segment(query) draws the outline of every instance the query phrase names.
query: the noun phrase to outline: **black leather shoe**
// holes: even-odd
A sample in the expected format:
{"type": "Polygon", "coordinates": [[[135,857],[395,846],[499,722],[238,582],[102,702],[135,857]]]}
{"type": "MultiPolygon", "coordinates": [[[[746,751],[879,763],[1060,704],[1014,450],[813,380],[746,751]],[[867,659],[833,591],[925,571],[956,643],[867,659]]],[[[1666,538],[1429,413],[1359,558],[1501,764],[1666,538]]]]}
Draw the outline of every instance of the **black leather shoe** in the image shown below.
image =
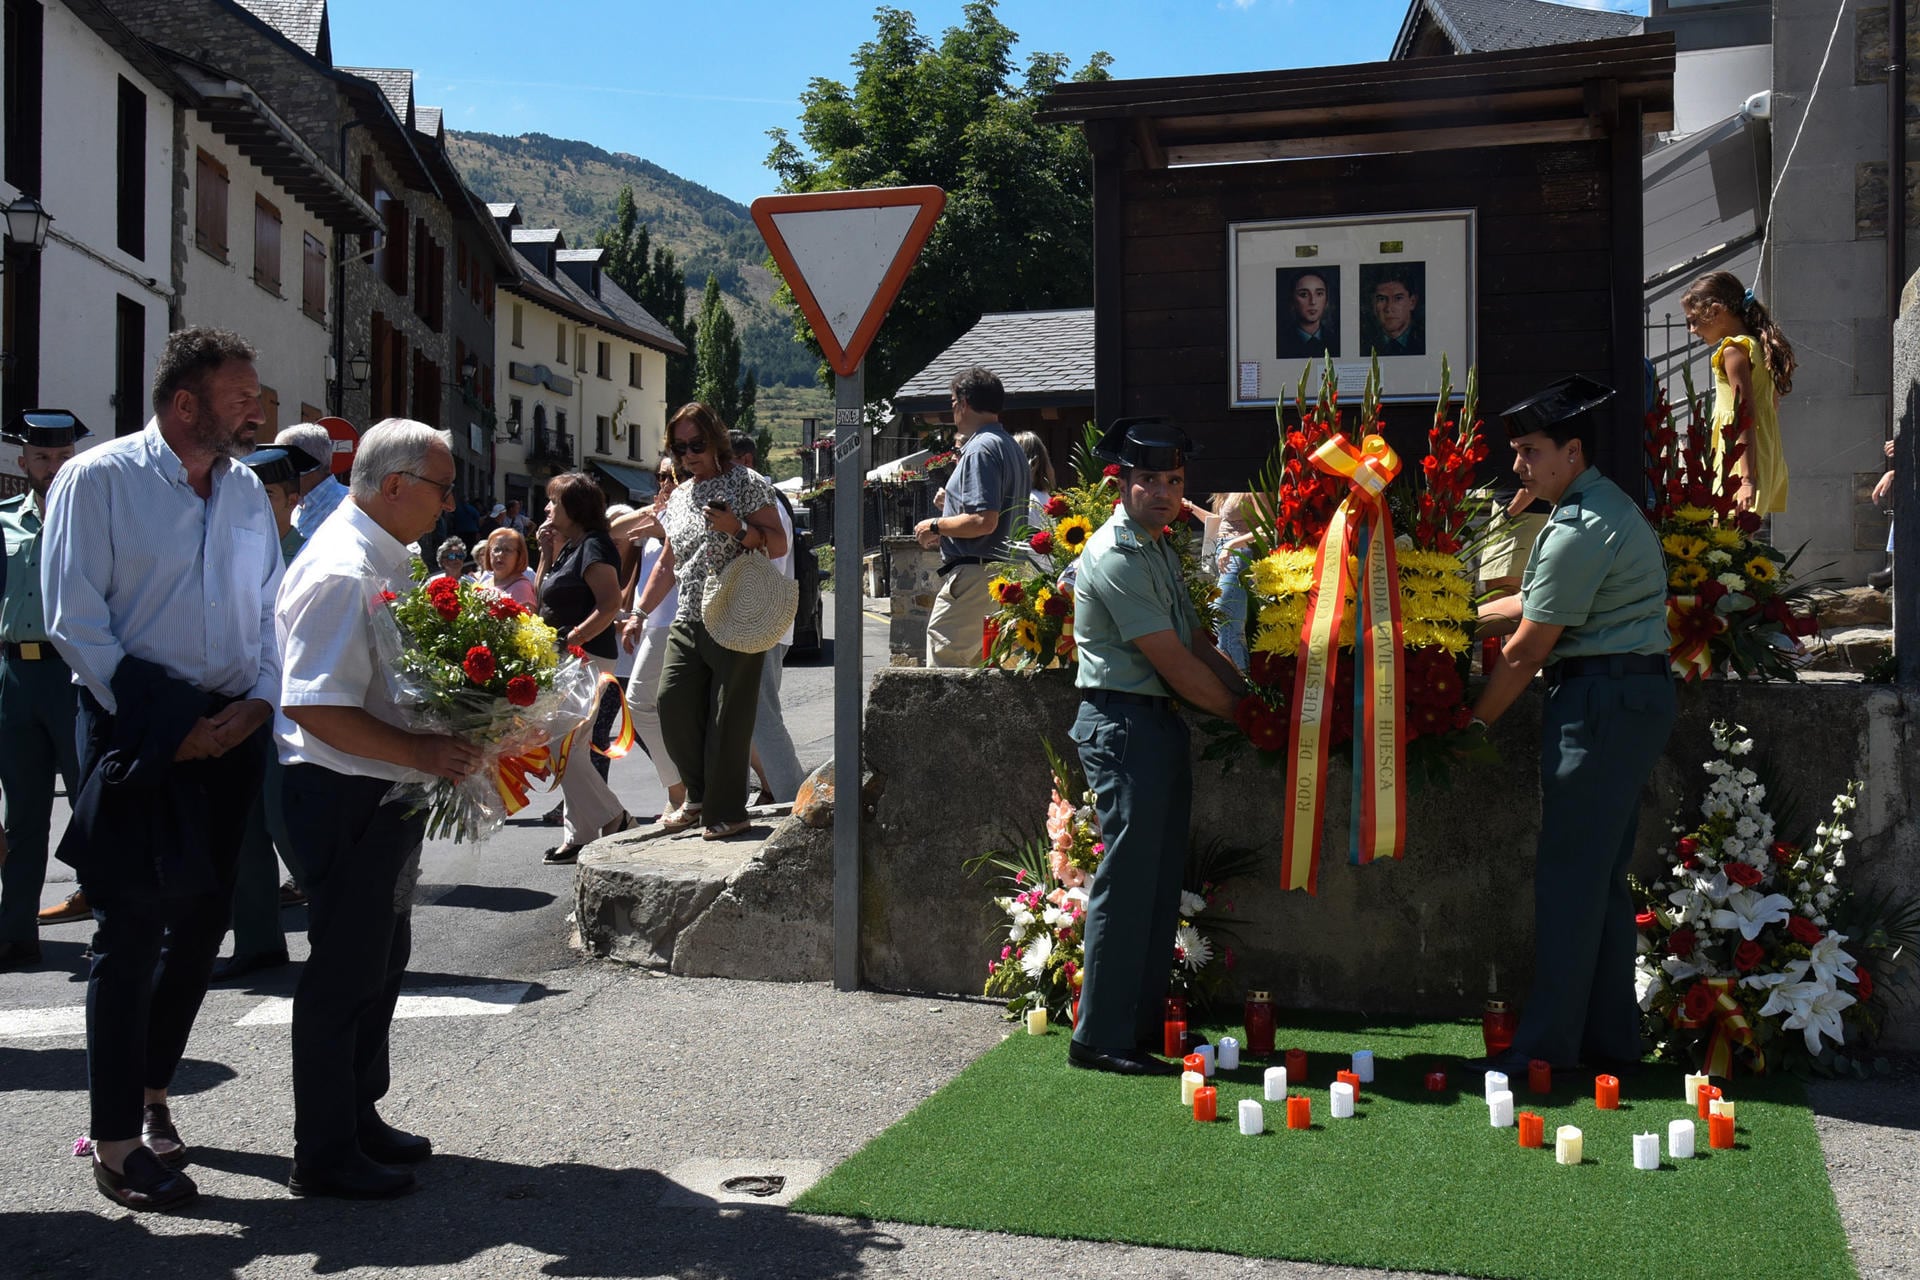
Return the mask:
{"type": "Polygon", "coordinates": [[[0,942],[0,973],[37,966],[41,963],[42,953],[38,945],[18,942],[0,942]]]}
{"type": "Polygon", "coordinates": [[[348,1199],[383,1199],[396,1197],[414,1190],[417,1184],[411,1172],[388,1167],[363,1156],[357,1161],[328,1169],[308,1169],[295,1162],[288,1183],[289,1192],[296,1197],[332,1197],[348,1199]]]}
{"type": "Polygon", "coordinates": [[[386,1165],[396,1165],[418,1163],[428,1159],[432,1153],[432,1143],[427,1137],[400,1130],[388,1124],[376,1114],[369,1113],[358,1120],[357,1139],[361,1152],[375,1162],[386,1165]]]}
{"type": "Polygon", "coordinates": [[[1182,1070],[1181,1066],[1136,1053],[1110,1052],[1089,1048],[1076,1041],[1069,1041],[1068,1052],[1069,1064],[1074,1067],[1127,1075],[1152,1076],[1179,1076],[1182,1070]]]}
{"type": "Polygon", "coordinates": [[[92,1161],[96,1185],[103,1195],[123,1207],[138,1211],[165,1211],[183,1206],[197,1197],[197,1187],[187,1175],[165,1168],[151,1152],[142,1146],[134,1150],[123,1160],[123,1173],[115,1173],[96,1158],[92,1161]]]}
{"type": "Polygon", "coordinates": [[[289,954],[284,950],[244,956],[237,955],[220,959],[215,963],[210,976],[210,983],[222,983],[236,981],[252,973],[283,967],[290,963],[289,954]]]}
{"type": "Polygon", "coordinates": [[[175,1171],[183,1168],[190,1162],[190,1154],[171,1119],[169,1106],[165,1103],[148,1103],[143,1105],[142,1128],[142,1143],[164,1167],[175,1171]]]}

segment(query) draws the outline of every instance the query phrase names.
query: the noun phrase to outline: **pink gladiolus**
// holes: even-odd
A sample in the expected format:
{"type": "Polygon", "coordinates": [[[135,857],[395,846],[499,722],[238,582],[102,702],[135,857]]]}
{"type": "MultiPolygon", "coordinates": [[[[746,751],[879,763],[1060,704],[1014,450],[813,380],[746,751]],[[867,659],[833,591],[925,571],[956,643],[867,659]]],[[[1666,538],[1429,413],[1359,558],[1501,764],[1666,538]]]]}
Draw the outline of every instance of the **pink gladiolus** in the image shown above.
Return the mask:
{"type": "Polygon", "coordinates": [[[1092,847],[1092,853],[1097,856],[1105,855],[1107,847],[1103,842],[1096,842],[1092,847]]]}
{"type": "Polygon", "coordinates": [[[1015,879],[1017,883],[1024,883],[1026,879],[1026,872],[1022,869],[1016,871],[1015,879]]]}
{"type": "Polygon", "coordinates": [[[1000,959],[1005,960],[1009,958],[1011,954],[1011,946],[1005,946],[1000,954],[1000,959]]]}

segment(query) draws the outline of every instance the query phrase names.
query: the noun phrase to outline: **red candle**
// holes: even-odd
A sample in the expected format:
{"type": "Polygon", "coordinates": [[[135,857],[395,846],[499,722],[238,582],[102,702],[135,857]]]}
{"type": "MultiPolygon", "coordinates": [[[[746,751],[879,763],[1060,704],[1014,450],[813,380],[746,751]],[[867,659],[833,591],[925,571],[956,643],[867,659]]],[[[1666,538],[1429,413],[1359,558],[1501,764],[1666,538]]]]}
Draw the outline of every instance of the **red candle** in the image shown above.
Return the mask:
{"type": "Polygon", "coordinates": [[[1336,1082],[1345,1083],[1352,1087],[1356,1104],[1361,1100],[1360,1086],[1361,1082],[1357,1074],[1348,1070],[1343,1070],[1336,1073],[1336,1082]]]}
{"type": "Polygon", "coordinates": [[[1483,1015],[1483,1038],[1488,1056],[1493,1057],[1505,1053],[1511,1046],[1517,1027],[1517,1016],[1506,1001],[1495,999],[1487,1002],[1483,1015]]]}
{"type": "Polygon", "coordinates": [[[1718,1150],[1732,1150],[1735,1144],[1735,1117],[1724,1115],[1710,1115],[1708,1119],[1709,1129],[1710,1148],[1718,1150]]]}
{"type": "Polygon", "coordinates": [[[1426,1089],[1431,1092],[1444,1092],[1447,1088],[1447,1074],[1439,1069],[1426,1074],[1426,1089]]]}
{"type": "Polygon", "coordinates": [[[1206,1076],[1206,1062],[1203,1055],[1196,1053],[1186,1054],[1183,1060],[1183,1066],[1184,1070],[1193,1072],[1202,1076],[1206,1076]]]}
{"type": "Polygon", "coordinates": [[[1710,1120],[1710,1103],[1714,1100],[1720,1099],[1724,1093],[1718,1086],[1704,1085],[1697,1090],[1697,1106],[1699,1119],[1710,1120]]]}
{"type": "Polygon", "coordinates": [[[1285,1065],[1290,1085],[1296,1087],[1303,1086],[1307,1080],[1307,1056],[1306,1051],[1296,1049],[1287,1051],[1285,1065]]]}
{"type": "Polygon", "coordinates": [[[1187,1025],[1184,1021],[1169,1020],[1164,1023],[1163,1055],[1170,1057],[1180,1057],[1184,1054],[1187,1025]]]}
{"type": "Polygon", "coordinates": [[[1552,1075],[1551,1066],[1546,1060],[1534,1059],[1528,1063],[1528,1079],[1530,1091],[1537,1094],[1551,1093],[1552,1088],[1552,1075]]]}
{"type": "Polygon", "coordinates": [[[1617,1077],[1611,1075],[1603,1074],[1595,1078],[1595,1100],[1597,1109],[1618,1109],[1620,1096],[1620,1083],[1617,1077]]]}
{"type": "Polygon", "coordinates": [[[1077,1027],[1078,1011],[1080,1000],[1077,995],[1073,1001],[1070,1010],[1070,1020],[1071,1024],[1077,1027]]]}
{"type": "Polygon", "coordinates": [[[1194,1120],[1203,1123],[1212,1123],[1216,1120],[1217,1100],[1217,1089],[1210,1086],[1204,1086],[1195,1090],[1193,1104],[1194,1120]]]}
{"type": "MultiPolygon", "coordinates": [[[[1311,1106],[1310,1099],[1306,1097],[1288,1097],[1287,1102],[1287,1128],[1303,1130],[1310,1128],[1311,1122],[1311,1106]]],[[[1290,1070],[1289,1075],[1290,1084],[1292,1079],[1290,1070]]]]}
{"type": "Polygon", "coordinates": [[[1275,1049],[1275,1025],[1274,1010],[1269,992],[1262,990],[1249,991],[1244,1004],[1245,1054],[1250,1057],[1264,1059],[1272,1056],[1275,1049]]]}
{"type": "Polygon", "coordinates": [[[1544,1120],[1542,1116],[1531,1112],[1521,1112],[1517,1117],[1519,1147],[1524,1148],[1542,1148],[1544,1141],[1544,1120]]]}
{"type": "Polygon", "coordinates": [[[1187,1008],[1185,998],[1178,994],[1166,996],[1164,1003],[1164,1020],[1169,1021],[1187,1022],[1187,1008]]]}

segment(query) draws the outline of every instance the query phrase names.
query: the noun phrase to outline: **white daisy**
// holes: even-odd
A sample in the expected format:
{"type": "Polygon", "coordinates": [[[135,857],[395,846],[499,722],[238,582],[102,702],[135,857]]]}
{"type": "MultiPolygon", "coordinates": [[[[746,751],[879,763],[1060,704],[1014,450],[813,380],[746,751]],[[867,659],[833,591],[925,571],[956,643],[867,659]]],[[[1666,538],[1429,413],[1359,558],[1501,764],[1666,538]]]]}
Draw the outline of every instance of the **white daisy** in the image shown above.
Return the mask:
{"type": "Polygon", "coordinates": [[[1200,931],[1190,926],[1182,926],[1176,932],[1176,958],[1190,970],[1200,971],[1212,960],[1212,946],[1200,931]]]}
{"type": "Polygon", "coordinates": [[[1042,934],[1025,952],[1021,958],[1022,967],[1029,978],[1037,981],[1042,977],[1053,948],[1051,936],[1042,934]]]}

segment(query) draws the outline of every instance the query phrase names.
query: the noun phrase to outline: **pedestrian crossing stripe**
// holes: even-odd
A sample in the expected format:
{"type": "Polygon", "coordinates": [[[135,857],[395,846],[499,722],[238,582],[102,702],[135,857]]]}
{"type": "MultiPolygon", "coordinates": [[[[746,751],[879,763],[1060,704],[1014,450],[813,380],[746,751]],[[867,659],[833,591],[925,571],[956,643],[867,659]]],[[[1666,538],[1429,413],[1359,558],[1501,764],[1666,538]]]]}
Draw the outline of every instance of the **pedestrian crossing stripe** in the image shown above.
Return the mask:
{"type": "Polygon", "coordinates": [[[52,1008],[0,1011],[0,1039],[49,1037],[85,1034],[85,1006],[63,1008],[52,1008]]]}
{"type": "MultiPolygon", "coordinates": [[[[402,991],[394,1012],[394,1019],[473,1016],[497,1016],[509,1013],[524,999],[531,986],[527,982],[444,986],[402,991]]],[[[260,1026],[289,1025],[293,1017],[292,998],[274,997],[264,1001],[235,1022],[235,1026],[260,1026]]]]}

